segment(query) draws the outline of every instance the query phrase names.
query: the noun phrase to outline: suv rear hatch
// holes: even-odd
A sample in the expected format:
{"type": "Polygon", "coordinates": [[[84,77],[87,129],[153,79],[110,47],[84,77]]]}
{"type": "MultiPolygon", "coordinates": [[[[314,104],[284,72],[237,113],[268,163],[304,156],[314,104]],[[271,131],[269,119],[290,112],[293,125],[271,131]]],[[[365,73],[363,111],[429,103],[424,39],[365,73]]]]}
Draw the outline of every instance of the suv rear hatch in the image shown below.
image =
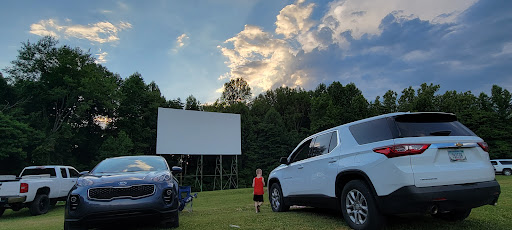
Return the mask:
{"type": "Polygon", "coordinates": [[[422,187],[473,183],[492,180],[495,178],[493,168],[489,160],[489,156],[486,151],[487,145],[479,137],[466,127],[456,120],[456,116],[452,114],[440,113],[410,113],[393,117],[394,122],[390,122],[393,127],[390,127],[395,137],[395,145],[408,144],[425,144],[430,145],[424,152],[410,156],[412,169],[416,187],[422,187]]]}

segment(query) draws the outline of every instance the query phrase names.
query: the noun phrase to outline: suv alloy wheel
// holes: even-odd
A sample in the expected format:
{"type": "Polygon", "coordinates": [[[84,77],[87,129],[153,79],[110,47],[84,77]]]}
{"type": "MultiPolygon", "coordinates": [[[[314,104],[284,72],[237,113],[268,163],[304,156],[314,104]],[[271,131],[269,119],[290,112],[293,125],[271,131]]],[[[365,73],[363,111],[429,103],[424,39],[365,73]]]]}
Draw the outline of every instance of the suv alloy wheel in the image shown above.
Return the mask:
{"type": "Polygon", "coordinates": [[[376,203],[366,183],[360,180],[352,180],[344,186],[340,200],[341,200],[341,208],[345,221],[351,228],[359,230],[362,229],[381,229],[384,225],[385,219],[384,217],[377,208],[376,203]]]}

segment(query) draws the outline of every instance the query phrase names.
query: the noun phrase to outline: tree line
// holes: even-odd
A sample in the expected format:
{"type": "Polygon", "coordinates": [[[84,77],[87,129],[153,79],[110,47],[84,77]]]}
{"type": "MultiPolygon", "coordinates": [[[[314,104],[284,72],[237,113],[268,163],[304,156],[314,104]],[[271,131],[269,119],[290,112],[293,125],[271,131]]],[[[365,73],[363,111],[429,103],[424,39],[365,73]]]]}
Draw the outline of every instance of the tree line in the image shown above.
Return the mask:
{"type": "MultiPolygon", "coordinates": [[[[59,46],[58,41],[51,37],[45,37],[34,43],[24,42],[11,66],[4,69],[0,76],[0,174],[17,174],[24,166],[54,164],[71,165],[80,170],[89,170],[100,161],[108,157],[127,155],[155,155],[156,143],[157,113],[158,107],[241,114],[242,142],[242,155],[239,159],[240,187],[250,186],[256,168],[262,168],[267,175],[278,163],[280,157],[287,156],[302,139],[317,132],[346,123],[381,114],[403,111],[442,111],[456,114],[459,120],[489,144],[491,158],[512,158],[512,101],[510,92],[497,85],[492,85],[491,94],[450,91],[439,93],[440,85],[423,83],[419,88],[408,87],[399,93],[391,90],[369,102],[353,82],[345,85],[339,82],[320,84],[312,91],[299,88],[279,87],[252,97],[251,88],[243,78],[233,79],[225,83],[222,95],[214,104],[202,104],[192,94],[183,101],[179,98],[166,100],[155,82],[146,83],[139,72],[124,78],[95,62],[93,55],[78,48],[65,45],[59,46]]],[[[176,156],[167,156],[170,165],[174,165],[180,159],[176,156]]],[[[186,182],[190,185],[194,181],[190,179],[186,182]]]]}

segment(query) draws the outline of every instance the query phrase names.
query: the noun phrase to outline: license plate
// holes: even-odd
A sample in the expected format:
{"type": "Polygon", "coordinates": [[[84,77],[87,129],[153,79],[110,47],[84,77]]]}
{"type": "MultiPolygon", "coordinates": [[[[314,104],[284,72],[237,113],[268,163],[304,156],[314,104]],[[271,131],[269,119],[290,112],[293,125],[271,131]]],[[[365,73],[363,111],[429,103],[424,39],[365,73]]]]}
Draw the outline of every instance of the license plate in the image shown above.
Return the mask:
{"type": "Polygon", "coordinates": [[[448,153],[451,162],[458,162],[465,161],[467,160],[463,150],[449,150],[448,153]]]}

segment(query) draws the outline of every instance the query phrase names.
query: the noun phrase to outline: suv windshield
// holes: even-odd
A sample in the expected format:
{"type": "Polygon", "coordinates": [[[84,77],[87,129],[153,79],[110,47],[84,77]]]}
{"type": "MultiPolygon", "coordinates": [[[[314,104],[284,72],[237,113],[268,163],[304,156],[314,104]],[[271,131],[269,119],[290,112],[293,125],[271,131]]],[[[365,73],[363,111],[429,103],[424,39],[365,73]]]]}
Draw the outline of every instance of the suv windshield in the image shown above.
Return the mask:
{"type": "Polygon", "coordinates": [[[148,156],[142,156],[138,157],[126,157],[105,159],[96,166],[90,174],[113,173],[124,173],[128,172],[151,171],[155,171],[168,170],[168,167],[164,159],[160,157],[148,156]]]}

